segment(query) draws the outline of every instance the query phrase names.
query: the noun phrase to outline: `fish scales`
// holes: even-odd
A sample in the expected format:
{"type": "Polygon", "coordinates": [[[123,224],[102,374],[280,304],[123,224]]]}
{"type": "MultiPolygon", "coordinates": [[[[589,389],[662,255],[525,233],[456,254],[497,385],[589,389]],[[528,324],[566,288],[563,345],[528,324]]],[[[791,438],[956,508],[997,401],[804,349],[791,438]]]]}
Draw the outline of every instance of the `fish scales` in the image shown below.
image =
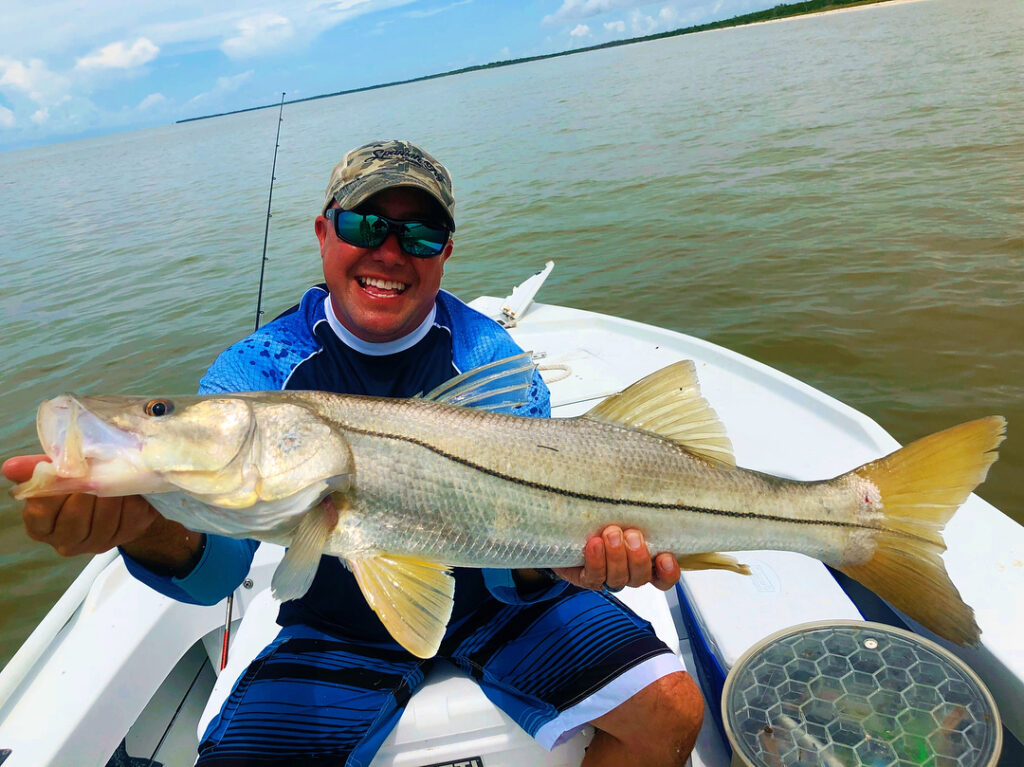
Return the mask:
{"type": "Polygon", "coordinates": [[[583,555],[578,544],[611,522],[641,528],[653,549],[685,554],[714,550],[778,548],[780,543],[820,558],[841,558],[847,535],[841,523],[857,524],[858,507],[850,494],[823,483],[802,483],[712,464],[659,437],[590,420],[525,419],[414,400],[343,397],[322,397],[316,406],[342,428],[353,451],[360,519],[372,516],[381,528],[367,536],[385,550],[444,557],[450,564],[481,567],[581,565],[583,555]]]}

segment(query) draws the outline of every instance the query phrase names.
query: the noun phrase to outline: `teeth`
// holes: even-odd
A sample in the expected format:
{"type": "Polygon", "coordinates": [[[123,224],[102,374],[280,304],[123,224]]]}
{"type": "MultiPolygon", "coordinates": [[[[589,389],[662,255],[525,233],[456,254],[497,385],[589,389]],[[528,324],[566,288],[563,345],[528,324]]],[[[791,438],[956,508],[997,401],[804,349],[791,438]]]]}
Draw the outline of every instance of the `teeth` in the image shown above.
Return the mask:
{"type": "Polygon", "coordinates": [[[387,280],[383,280],[375,278],[360,277],[358,280],[362,286],[373,286],[381,289],[402,291],[408,286],[404,283],[387,280]]]}

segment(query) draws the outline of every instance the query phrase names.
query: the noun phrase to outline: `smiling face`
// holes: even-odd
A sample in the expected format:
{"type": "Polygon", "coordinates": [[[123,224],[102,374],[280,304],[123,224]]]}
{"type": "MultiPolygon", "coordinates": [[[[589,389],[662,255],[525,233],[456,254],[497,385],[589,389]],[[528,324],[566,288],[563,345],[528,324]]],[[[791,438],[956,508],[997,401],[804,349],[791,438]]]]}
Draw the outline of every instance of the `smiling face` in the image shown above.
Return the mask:
{"type": "MultiPolygon", "coordinates": [[[[339,239],[331,222],[319,215],[314,224],[319,241],[324,274],[336,316],[349,331],[363,340],[377,343],[397,340],[415,330],[431,311],[441,282],[444,264],[453,249],[450,239],[441,255],[430,258],[416,258],[401,252],[396,235],[392,234],[378,248],[358,248],[339,239]]],[[[414,188],[394,187],[376,194],[358,207],[359,213],[374,213],[396,220],[444,221],[444,216],[437,202],[428,194],[414,188]]]]}

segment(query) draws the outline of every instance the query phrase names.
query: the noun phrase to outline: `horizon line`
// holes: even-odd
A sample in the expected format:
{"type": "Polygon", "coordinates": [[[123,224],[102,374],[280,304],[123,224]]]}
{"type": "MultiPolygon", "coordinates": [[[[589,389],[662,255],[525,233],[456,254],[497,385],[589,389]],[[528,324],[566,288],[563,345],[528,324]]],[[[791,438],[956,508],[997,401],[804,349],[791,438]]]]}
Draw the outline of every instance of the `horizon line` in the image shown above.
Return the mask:
{"type": "Polygon", "coordinates": [[[227,111],[175,120],[175,124],[179,124],[317,100],[463,74],[491,68],[497,68],[626,45],[707,31],[720,28],[748,25],[764,21],[825,12],[853,6],[881,4],[895,0],[804,0],[803,2],[779,4],[771,8],[707,23],[658,33],[602,43],[551,53],[492,62],[390,82],[376,84],[227,111]]]}

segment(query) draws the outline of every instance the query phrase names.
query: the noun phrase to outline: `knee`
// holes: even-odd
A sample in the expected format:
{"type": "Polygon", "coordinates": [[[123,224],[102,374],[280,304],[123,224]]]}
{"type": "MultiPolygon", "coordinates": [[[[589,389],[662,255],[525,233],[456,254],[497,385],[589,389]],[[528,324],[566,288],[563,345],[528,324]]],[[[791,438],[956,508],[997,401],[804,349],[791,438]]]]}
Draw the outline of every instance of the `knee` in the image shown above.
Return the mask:
{"type": "Polygon", "coordinates": [[[692,677],[684,672],[676,672],[661,678],[639,692],[617,710],[615,722],[596,720],[595,724],[618,740],[627,753],[637,756],[644,755],[648,764],[684,766],[694,746],[703,721],[704,703],[700,692],[692,677]]]}
{"type": "Polygon", "coordinates": [[[662,678],[653,684],[658,688],[654,692],[655,707],[651,714],[656,730],[665,734],[663,745],[669,749],[669,759],[666,763],[684,765],[692,750],[703,722],[704,712],[704,702],[698,687],[692,677],[683,671],[662,678]]]}

